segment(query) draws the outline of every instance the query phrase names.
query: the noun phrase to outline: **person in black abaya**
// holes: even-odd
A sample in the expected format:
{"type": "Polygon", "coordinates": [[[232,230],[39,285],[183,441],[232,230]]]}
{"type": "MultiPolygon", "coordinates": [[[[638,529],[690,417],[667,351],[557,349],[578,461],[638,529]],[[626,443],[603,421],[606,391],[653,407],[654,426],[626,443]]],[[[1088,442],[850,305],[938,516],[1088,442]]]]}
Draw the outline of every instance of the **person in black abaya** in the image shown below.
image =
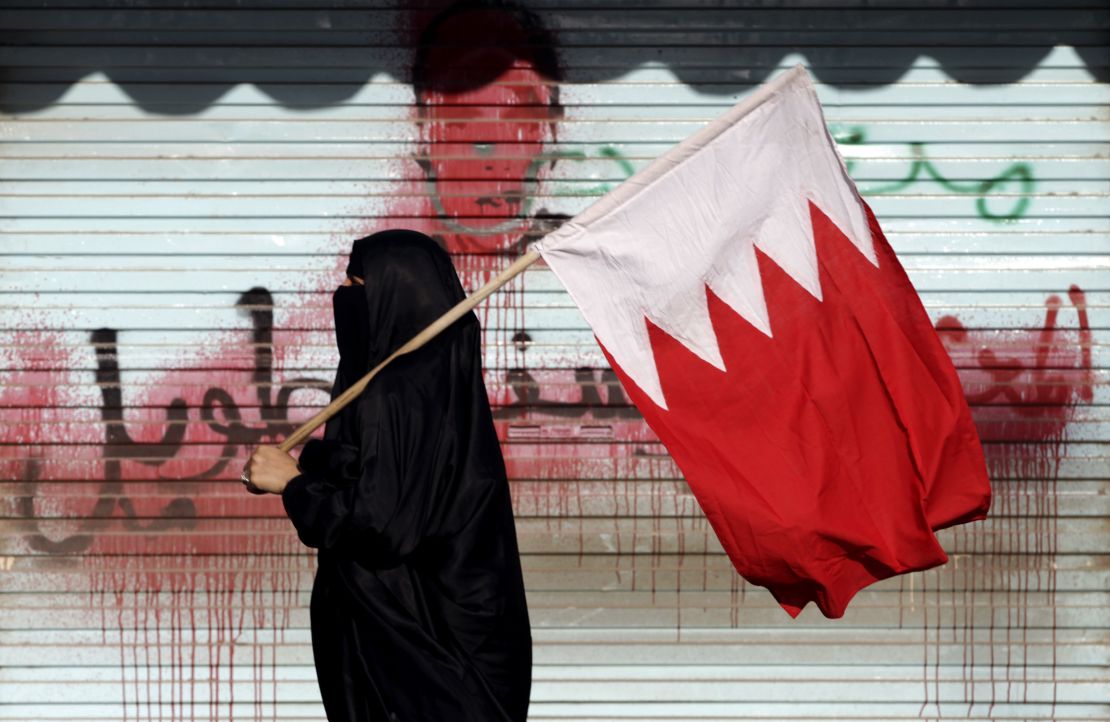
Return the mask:
{"type": "MultiPolygon", "coordinates": [[[[370,381],[363,393],[327,421],[323,439],[310,439],[303,447],[294,477],[286,459],[274,459],[274,447],[261,447],[249,465],[252,484],[278,493],[302,543],[318,549],[318,565],[310,603],[313,656],[328,721],[525,722],[531,685],[532,641],[506,470],[495,432],[482,372],[479,322],[472,310],[417,350],[392,360],[370,381]]],[[[355,240],[346,274],[357,282],[339,287],[332,298],[340,360],[332,392],[333,399],[395,350],[466,296],[447,253],[430,236],[414,231],[393,229],[355,240]]]]}

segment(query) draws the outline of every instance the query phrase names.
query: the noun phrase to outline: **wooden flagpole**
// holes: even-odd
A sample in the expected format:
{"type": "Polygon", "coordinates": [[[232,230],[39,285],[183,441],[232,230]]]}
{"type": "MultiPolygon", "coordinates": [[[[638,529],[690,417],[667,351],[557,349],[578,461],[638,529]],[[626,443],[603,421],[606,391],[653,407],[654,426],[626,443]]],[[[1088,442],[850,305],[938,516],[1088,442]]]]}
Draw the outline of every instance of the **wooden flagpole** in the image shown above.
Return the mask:
{"type": "Polygon", "coordinates": [[[312,432],[359,395],[376,374],[394,358],[420,348],[440,332],[514,277],[522,272],[540,257],[539,250],[532,250],[521,256],[502,272],[476,292],[466,298],[433,322],[376,366],[337,397],[326,407],[299,427],[278,446],[287,453],[310,436],[312,432]]]}

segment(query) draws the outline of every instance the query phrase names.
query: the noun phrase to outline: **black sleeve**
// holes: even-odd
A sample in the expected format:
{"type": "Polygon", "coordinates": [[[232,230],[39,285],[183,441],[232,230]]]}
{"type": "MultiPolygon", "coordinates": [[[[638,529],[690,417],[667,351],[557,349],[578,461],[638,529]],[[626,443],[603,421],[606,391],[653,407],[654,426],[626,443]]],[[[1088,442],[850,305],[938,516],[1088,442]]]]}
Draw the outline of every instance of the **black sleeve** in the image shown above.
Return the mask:
{"type": "MultiPolygon", "coordinates": [[[[283,505],[302,542],[310,547],[348,551],[377,566],[392,566],[415,549],[424,535],[424,526],[429,516],[427,507],[429,480],[414,478],[412,456],[419,443],[419,411],[406,407],[402,397],[395,393],[376,391],[356,399],[360,424],[360,468],[354,481],[345,481],[336,474],[335,460],[299,463],[302,473],[290,480],[282,493],[283,505]]],[[[317,445],[310,451],[307,444],[303,451],[320,458],[323,445],[317,445]]]]}

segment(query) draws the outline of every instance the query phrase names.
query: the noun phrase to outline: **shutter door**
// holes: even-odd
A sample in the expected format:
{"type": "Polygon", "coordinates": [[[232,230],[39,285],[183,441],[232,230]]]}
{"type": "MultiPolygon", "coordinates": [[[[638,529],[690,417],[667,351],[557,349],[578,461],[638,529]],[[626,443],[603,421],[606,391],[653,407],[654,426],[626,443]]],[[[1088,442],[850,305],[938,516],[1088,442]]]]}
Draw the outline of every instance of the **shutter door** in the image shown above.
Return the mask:
{"type": "Polygon", "coordinates": [[[487,381],[510,474],[535,644],[531,720],[874,719],[1108,719],[1108,374],[1110,135],[1106,34],[1110,16],[1103,2],[778,0],[743,3],[537,0],[481,16],[378,0],[12,1],[1,8],[0,265],[0,499],[0,720],[324,719],[312,658],[308,605],[316,553],[300,544],[277,498],[245,495],[237,479],[250,447],[282,438],[326,403],[336,362],[330,304],[353,239],[386,227],[416,227],[443,239],[469,291],[509,264],[516,253],[751,92],[764,79],[800,61],[813,72],[831,129],[958,367],[987,455],[996,494],[990,519],[939,533],[950,560],[943,568],[891,578],[860,591],[841,620],[826,620],[811,605],[794,621],[766,593],[737,576],[675,465],[626,398],[575,306],[541,261],[481,306],[487,381]],[[493,27],[513,55],[482,40],[493,27]],[[461,86],[467,106],[446,107],[461,86]]]}

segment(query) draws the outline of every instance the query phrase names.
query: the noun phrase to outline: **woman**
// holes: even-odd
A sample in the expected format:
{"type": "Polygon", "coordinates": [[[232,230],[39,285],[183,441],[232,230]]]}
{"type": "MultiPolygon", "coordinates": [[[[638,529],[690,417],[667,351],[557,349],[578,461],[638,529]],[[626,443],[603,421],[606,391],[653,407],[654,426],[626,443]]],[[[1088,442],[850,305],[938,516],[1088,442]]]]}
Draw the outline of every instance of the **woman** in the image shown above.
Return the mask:
{"type": "MultiPolygon", "coordinates": [[[[380,371],[358,398],[326,422],[323,440],[308,440],[297,462],[275,447],[260,447],[249,463],[251,483],[280,495],[301,542],[318,550],[318,566],[310,606],[314,660],[326,713],[331,722],[354,720],[524,722],[531,684],[531,636],[506,473],[482,377],[480,329],[477,317],[470,311],[418,350],[398,357],[380,371]]],[[[427,234],[395,229],[355,240],[346,273],[350,279],[333,296],[339,362],[332,399],[466,296],[448,256],[427,234]]]]}

